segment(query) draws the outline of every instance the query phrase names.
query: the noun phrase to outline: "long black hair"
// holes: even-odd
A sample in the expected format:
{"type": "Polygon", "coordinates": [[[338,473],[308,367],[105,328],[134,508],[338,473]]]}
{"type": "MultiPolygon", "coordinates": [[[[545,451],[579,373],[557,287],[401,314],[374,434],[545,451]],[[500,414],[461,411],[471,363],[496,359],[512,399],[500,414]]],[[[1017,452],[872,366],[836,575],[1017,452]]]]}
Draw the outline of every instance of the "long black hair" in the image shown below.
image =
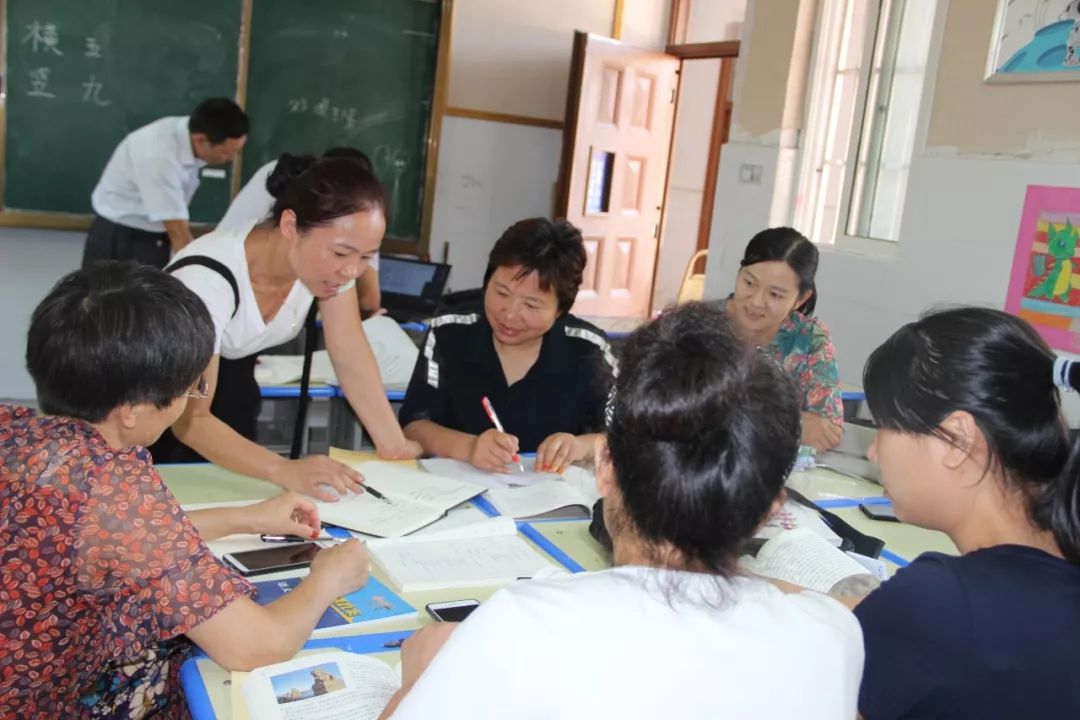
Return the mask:
{"type": "Polygon", "coordinates": [[[633,333],[626,342],[610,407],[607,440],[621,500],[619,507],[606,510],[616,522],[631,520],[637,535],[651,547],[670,545],[680,553],[688,565],[726,577],[731,575],[741,544],[754,533],[780,493],[795,458],[799,440],[799,408],[792,382],[770,357],[742,341],[732,327],[725,310],[717,304],[687,303],[676,307],[633,333]]]}
{"type": "MultiPolygon", "coordinates": [[[[981,308],[957,308],[930,312],[916,322],[903,326],[871,354],[865,367],[863,382],[870,410],[879,427],[912,434],[931,435],[956,443],[940,425],[952,411],[969,412],[986,440],[991,462],[1027,499],[1027,512],[1035,527],[1052,532],[1065,558],[1080,565],[1080,445],[1072,441],[1061,411],[1058,389],[1054,379],[1055,355],[1030,324],[1005,312],[981,308]]],[[[1068,371],[1060,382],[1080,390],[1080,364],[1068,371]]]]}
{"type": "Polygon", "coordinates": [[[756,234],[747,245],[739,267],[746,267],[762,262],[783,261],[793,270],[799,279],[799,296],[810,290],[809,298],[794,309],[806,316],[811,316],[815,310],[817,297],[815,278],[818,266],[819,254],[815,245],[803,235],[791,227],[777,227],[764,230],[756,234]]]}

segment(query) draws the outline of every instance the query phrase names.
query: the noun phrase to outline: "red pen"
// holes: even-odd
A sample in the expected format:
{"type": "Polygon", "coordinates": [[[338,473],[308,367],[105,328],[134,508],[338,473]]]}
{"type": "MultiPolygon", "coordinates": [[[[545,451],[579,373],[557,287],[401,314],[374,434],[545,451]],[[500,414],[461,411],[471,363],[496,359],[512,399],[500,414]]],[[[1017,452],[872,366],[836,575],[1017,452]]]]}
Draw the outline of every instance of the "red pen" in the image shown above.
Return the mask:
{"type": "MultiPolygon", "coordinates": [[[[506,432],[494,410],[488,397],[484,396],[481,401],[484,410],[495,427],[500,432],[504,433],[506,432]]],[[[519,457],[516,453],[513,456],[513,461],[517,464],[520,471],[524,473],[524,468],[519,457]]]]}

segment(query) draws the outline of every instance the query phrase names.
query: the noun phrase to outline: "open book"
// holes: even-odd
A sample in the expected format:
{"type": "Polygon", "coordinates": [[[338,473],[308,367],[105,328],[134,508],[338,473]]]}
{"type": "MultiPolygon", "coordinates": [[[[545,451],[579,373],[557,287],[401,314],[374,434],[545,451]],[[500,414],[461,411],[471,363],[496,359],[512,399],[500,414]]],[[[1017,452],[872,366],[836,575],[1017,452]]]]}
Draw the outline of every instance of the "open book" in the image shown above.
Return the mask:
{"type": "MultiPolygon", "coordinates": [[[[376,720],[401,684],[398,674],[386,662],[359,654],[335,651],[307,655],[300,658],[256,669],[246,675],[234,673],[235,681],[240,685],[247,717],[263,720],[376,720]]],[[[241,717],[240,708],[234,708],[234,717],[241,717]]]]}
{"type": "Polygon", "coordinates": [[[827,541],[835,547],[839,547],[842,543],[842,538],[831,529],[822,519],[818,512],[788,497],[779,511],[773,514],[759,529],[755,535],[757,539],[768,540],[790,530],[806,528],[827,541]]]}
{"type": "Polygon", "coordinates": [[[480,494],[483,490],[478,486],[384,462],[366,462],[352,466],[364,476],[365,484],[384,495],[389,503],[368,493],[345,495],[337,502],[317,502],[320,518],[326,523],[378,537],[399,537],[435,522],[446,514],[448,510],[480,494]]]}
{"type": "MultiPolygon", "coordinates": [[[[382,382],[386,386],[406,387],[408,383],[417,360],[419,351],[412,339],[403,331],[397,322],[386,316],[375,316],[363,322],[363,328],[374,353],[382,382]]],[[[303,355],[260,355],[255,370],[256,381],[263,385],[274,385],[297,382],[302,378],[303,355]]],[[[312,357],[311,382],[337,384],[337,379],[327,350],[315,351],[312,357]]]]}
{"type": "Polygon", "coordinates": [[[445,530],[403,538],[376,540],[369,543],[371,558],[400,593],[437,589],[478,587],[504,584],[520,578],[547,577],[559,570],[517,534],[516,523],[508,516],[445,530]]]}
{"type": "Polygon", "coordinates": [[[763,576],[785,581],[822,593],[862,597],[880,585],[881,575],[865,566],[850,554],[844,552],[807,527],[780,532],[766,542],[758,551],[755,557],[743,555],[738,563],[746,570],[763,576]]]}
{"type": "MultiPolygon", "coordinates": [[[[337,599],[324,611],[312,633],[315,637],[346,628],[354,628],[362,625],[367,626],[393,620],[407,619],[416,616],[416,609],[403,600],[375,577],[369,577],[364,587],[337,599]]],[[[301,582],[302,577],[276,579],[254,582],[257,591],[256,602],[261,605],[269,604],[292,590],[301,582]]]]}
{"type": "Polygon", "coordinates": [[[593,505],[599,497],[594,474],[578,466],[570,466],[562,476],[552,473],[534,472],[535,458],[522,458],[527,472],[492,473],[480,470],[466,463],[445,459],[424,459],[420,464],[428,472],[455,479],[489,489],[485,496],[503,516],[526,520],[554,517],[588,518],[593,505]]]}

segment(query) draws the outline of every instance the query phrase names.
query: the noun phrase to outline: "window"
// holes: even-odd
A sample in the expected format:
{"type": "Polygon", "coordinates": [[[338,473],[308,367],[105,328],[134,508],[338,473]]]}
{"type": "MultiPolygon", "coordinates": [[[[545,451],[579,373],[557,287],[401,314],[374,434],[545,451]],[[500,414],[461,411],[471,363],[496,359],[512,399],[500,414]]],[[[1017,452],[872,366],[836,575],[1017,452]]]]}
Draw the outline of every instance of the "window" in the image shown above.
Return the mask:
{"type": "Polygon", "coordinates": [[[826,0],[820,7],[814,56],[808,86],[807,120],[802,146],[802,161],[795,212],[795,224],[817,242],[831,244],[841,235],[898,241],[908,175],[913,154],[933,26],[937,12],[937,0],[826,0]]]}

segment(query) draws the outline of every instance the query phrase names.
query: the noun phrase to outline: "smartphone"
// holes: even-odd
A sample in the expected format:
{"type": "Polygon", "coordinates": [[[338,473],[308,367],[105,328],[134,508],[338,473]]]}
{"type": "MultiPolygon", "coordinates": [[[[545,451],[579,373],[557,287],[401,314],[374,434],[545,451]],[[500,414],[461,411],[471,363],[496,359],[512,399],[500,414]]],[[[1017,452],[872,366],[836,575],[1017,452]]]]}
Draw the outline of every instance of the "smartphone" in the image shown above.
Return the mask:
{"type": "Polygon", "coordinates": [[[891,503],[885,504],[866,504],[860,503],[859,508],[866,516],[872,519],[885,521],[900,522],[895,513],[894,507],[891,503]]]}
{"type": "Polygon", "coordinates": [[[261,549],[224,554],[223,559],[245,576],[249,576],[280,571],[307,568],[320,548],[317,544],[308,542],[299,544],[280,545],[261,549]]]}
{"type": "Polygon", "coordinates": [[[438,622],[460,622],[464,620],[479,606],[479,601],[472,599],[432,603],[426,605],[426,610],[431,617],[438,622]]]}

